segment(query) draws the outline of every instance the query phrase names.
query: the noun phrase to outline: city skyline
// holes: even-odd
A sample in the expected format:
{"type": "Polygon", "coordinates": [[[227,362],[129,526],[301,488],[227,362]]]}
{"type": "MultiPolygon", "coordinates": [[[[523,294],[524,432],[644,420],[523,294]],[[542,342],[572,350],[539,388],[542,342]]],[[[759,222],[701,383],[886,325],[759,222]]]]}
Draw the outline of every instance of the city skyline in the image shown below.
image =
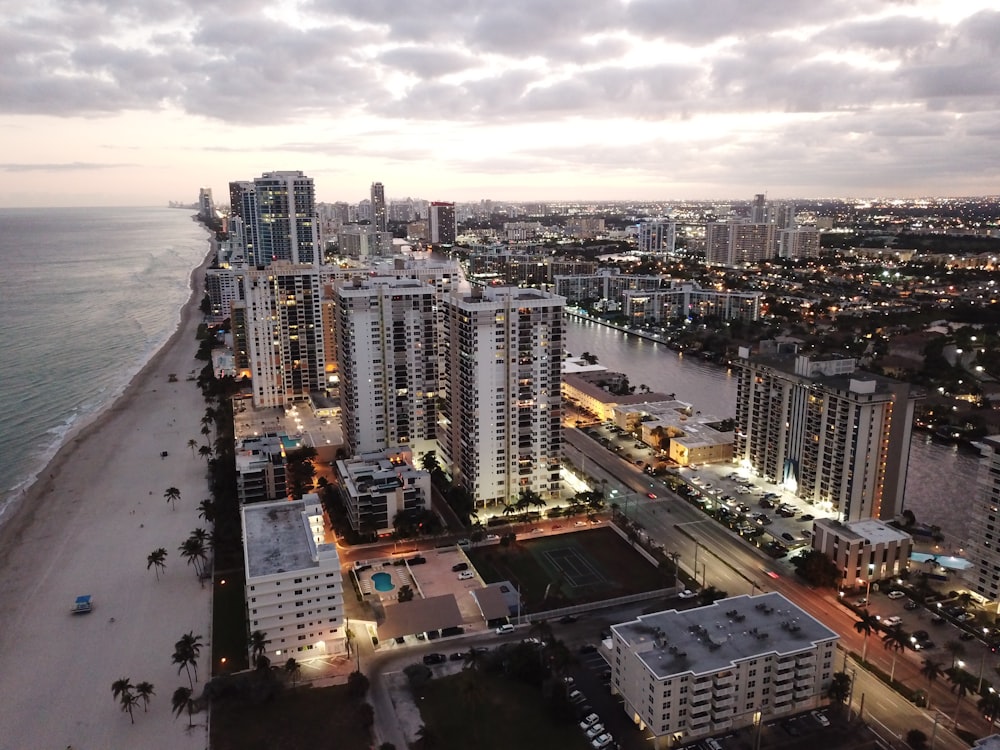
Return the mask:
{"type": "Polygon", "coordinates": [[[7,148],[0,160],[0,206],[158,205],[195,196],[198,186],[210,187],[219,201],[233,175],[300,169],[315,178],[317,201],[363,201],[374,181],[384,183],[386,200],[414,197],[443,201],[502,200],[626,200],[731,199],[766,191],[770,198],[972,196],[999,192],[1000,80],[994,62],[1000,15],[987,0],[864,3],[848,0],[823,3],[663,0],[483,3],[479,0],[422,0],[402,15],[392,3],[345,0],[199,4],[178,0],[156,8],[98,0],[81,7],[43,0],[28,7],[1,0],[6,11],[1,29],[7,61],[0,82],[0,127],[7,148]]]}

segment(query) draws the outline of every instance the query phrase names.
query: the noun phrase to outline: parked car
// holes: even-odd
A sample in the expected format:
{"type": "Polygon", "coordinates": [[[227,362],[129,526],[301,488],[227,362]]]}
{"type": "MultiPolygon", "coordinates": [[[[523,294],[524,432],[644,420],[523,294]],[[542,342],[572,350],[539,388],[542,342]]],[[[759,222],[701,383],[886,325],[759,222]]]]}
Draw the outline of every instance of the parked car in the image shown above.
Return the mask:
{"type": "Polygon", "coordinates": [[[512,633],[515,629],[513,624],[507,623],[496,628],[496,635],[502,635],[512,633]]]}
{"type": "Polygon", "coordinates": [[[678,597],[682,599],[688,599],[693,598],[697,596],[696,592],[689,589],[686,589],[677,594],[678,597]]]}
{"type": "Polygon", "coordinates": [[[583,693],[579,689],[574,689],[568,693],[567,697],[571,702],[578,703],[585,701],[586,699],[583,693]]]}
{"type": "Polygon", "coordinates": [[[452,566],[452,571],[455,572],[466,571],[469,567],[468,563],[464,562],[456,564],[452,566]]]}
{"type": "Polygon", "coordinates": [[[592,740],[599,735],[605,733],[605,729],[604,724],[598,723],[585,731],[587,738],[592,740]]]}
{"type": "Polygon", "coordinates": [[[916,601],[908,600],[904,605],[904,610],[912,611],[918,609],[920,605],[916,601]]]}
{"type": "Polygon", "coordinates": [[[960,640],[965,641],[969,641],[974,640],[976,636],[972,633],[967,631],[963,631],[960,636],[960,640]]]}
{"type": "Polygon", "coordinates": [[[462,661],[466,659],[468,655],[467,652],[455,652],[449,655],[449,660],[454,661],[462,661]]]}
{"type": "Polygon", "coordinates": [[[558,622],[561,624],[570,624],[574,623],[578,620],[577,616],[571,614],[567,614],[559,618],[558,622]]]}
{"type": "Polygon", "coordinates": [[[457,579],[461,581],[462,580],[469,580],[474,578],[474,572],[469,570],[465,570],[458,573],[457,579]]]}
{"type": "Polygon", "coordinates": [[[423,663],[426,665],[434,665],[443,663],[448,659],[443,653],[428,653],[423,656],[423,663]]]}
{"type": "Polygon", "coordinates": [[[826,715],[817,710],[811,711],[811,715],[821,726],[826,727],[830,727],[830,721],[826,715]]]}
{"type": "Polygon", "coordinates": [[[592,726],[596,724],[600,721],[600,717],[596,713],[592,713],[582,719],[580,723],[580,727],[585,730],[592,726]]]}
{"type": "Polygon", "coordinates": [[[800,516],[798,520],[801,521],[813,521],[815,518],[815,516],[807,513],[800,516]]]}
{"type": "Polygon", "coordinates": [[[595,750],[602,750],[613,743],[613,738],[608,732],[593,739],[591,743],[595,750]]]}

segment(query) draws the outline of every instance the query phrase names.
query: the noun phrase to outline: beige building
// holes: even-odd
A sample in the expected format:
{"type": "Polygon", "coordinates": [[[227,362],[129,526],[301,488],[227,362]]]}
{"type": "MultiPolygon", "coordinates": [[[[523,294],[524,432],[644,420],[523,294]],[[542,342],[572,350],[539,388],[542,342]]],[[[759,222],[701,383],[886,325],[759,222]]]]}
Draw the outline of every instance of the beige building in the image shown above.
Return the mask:
{"type": "Polygon", "coordinates": [[[833,519],[821,518],[814,521],[812,546],[832,559],[842,573],[842,586],[848,588],[867,585],[874,581],[900,575],[907,567],[913,544],[912,536],[877,519],[843,523],[833,519]]]}
{"type": "Polygon", "coordinates": [[[613,408],[613,422],[632,432],[638,432],[642,441],[656,449],[665,452],[671,460],[680,465],[728,462],[732,460],[734,437],[731,420],[727,426],[723,418],[694,412],[691,404],[674,400],[668,400],[632,405],[620,405],[613,408]]]}
{"type": "Polygon", "coordinates": [[[412,467],[412,452],[404,447],[360,455],[347,460],[338,460],[335,465],[338,477],[344,495],[348,518],[353,529],[362,534],[387,534],[393,530],[396,515],[405,510],[421,510],[431,508],[431,480],[428,472],[412,467]]]}
{"type": "Polygon", "coordinates": [[[655,748],[671,747],[819,706],[833,677],[837,634],[780,594],[773,592],[752,596],[738,596],[686,611],[669,610],[643,616],[611,627],[612,690],[622,696],[626,713],[640,728],[652,732],[655,748]]]}

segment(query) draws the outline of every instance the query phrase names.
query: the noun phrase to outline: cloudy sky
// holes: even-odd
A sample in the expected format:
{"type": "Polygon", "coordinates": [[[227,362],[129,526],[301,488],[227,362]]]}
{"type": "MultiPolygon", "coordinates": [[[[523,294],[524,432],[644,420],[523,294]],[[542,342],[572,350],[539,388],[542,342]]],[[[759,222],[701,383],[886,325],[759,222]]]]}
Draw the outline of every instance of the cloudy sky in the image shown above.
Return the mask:
{"type": "Polygon", "coordinates": [[[292,0],[0,0],[0,206],[161,205],[168,200],[194,200],[201,185],[225,202],[228,182],[279,169],[300,169],[315,178],[319,200],[359,201],[375,179],[385,183],[387,198],[420,197],[434,200],[747,198],[756,191],[785,197],[973,195],[1000,194],[1000,11],[995,0],[292,0]]]}

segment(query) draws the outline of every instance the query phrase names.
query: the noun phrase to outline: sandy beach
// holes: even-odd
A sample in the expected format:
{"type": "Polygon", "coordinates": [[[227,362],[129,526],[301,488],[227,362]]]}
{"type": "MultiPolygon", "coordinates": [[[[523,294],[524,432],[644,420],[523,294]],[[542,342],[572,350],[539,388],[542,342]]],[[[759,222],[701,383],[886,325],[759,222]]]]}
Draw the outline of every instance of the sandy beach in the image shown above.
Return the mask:
{"type": "Polygon", "coordinates": [[[21,750],[101,750],[123,748],[208,748],[206,713],[194,714],[195,728],[187,730],[188,718],[171,713],[171,696],[177,687],[188,686],[188,679],[171,661],[175,642],[189,630],[203,638],[195,695],[199,695],[210,671],[211,586],[203,587],[177,550],[193,529],[206,525],[196,511],[201,500],[208,497],[205,460],[192,453],[187,441],[204,442],[200,421],[206,406],[198,386],[187,378],[205,365],[194,358],[205,263],[192,274],[192,291],[176,333],[133,380],[119,400],[61,449],[0,530],[0,609],[3,613],[0,647],[0,747],[21,750]],[[155,692],[146,713],[139,704],[133,725],[112,695],[111,684],[121,677],[153,683],[155,692]],[[157,580],[153,569],[147,570],[147,554],[160,547],[167,549],[166,571],[157,580]],[[79,594],[92,594],[95,607],[90,614],[72,615],[69,608],[79,594]],[[168,486],[181,490],[174,509],[163,496],[168,486]]]}

